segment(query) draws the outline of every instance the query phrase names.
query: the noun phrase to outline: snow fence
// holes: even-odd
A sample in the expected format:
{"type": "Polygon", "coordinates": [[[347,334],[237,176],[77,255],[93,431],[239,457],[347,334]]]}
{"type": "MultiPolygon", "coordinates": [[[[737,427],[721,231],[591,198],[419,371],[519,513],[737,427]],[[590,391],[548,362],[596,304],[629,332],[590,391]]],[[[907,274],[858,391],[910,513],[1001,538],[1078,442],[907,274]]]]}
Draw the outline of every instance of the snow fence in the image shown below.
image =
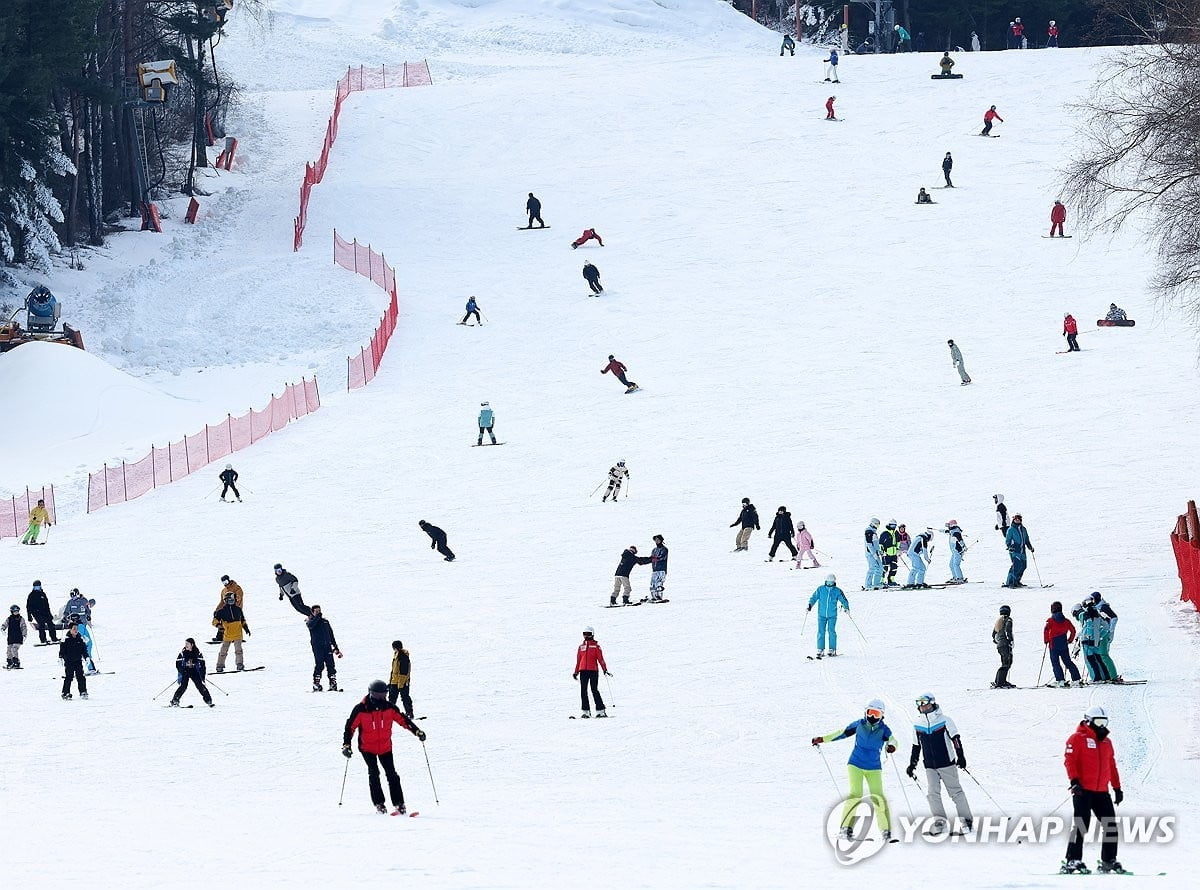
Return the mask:
{"type": "Polygon", "coordinates": [[[302,246],[307,217],[308,204],[312,187],[322,181],[329,162],[329,154],[336,139],[342,103],[351,93],[364,90],[429,85],[433,83],[426,61],[389,66],[349,68],[347,72],[337,83],[333,112],[328,120],[322,148],[317,161],[306,164],[300,191],[299,213],[294,221],[294,251],[298,251],[302,246]]]}
{"type": "Polygon", "coordinates": [[[153,446],[145,457],[132,463],[125,462],[88,475],[88,513],[142,496],[152,490],[183,478],[215,461],[247,447],[286,426],[289,422],[314,412],[321,406],[316,377],[311,380],[302,379],[300,383],[287,385],[282,395],[273,397],[264,409],[250,411],[237,418],[227,415],[227,420],[216,425],[206,425],[204,430],[162,448],[153,446]]]}
{"type": "Polygon", "coordinates": [[[395,328],[398,314],[398,303],[395,270],[386,261],[383,255],[374,252],[369,245],[360,245],[357,241],[347,242],[339,236],[336,229],[333,234],[335,264],[368,278],[390,295],[390,302],[368,345],[363,347],[358,355],[348,357],[347,384],[348,391],[364,386],[374,378],[395,328]]]}
{"type": "Polygon", "coordinates": [[[29,513],[39,500],[44,500],[52,524],[57,522],[55,506],[53,485],[48,488],[44,487],[39,490],[31,490],[27,488],[23,496],[11,498],[8,503],[0,501],[0,539],[23,536],[28,526],[29,513]]]}
{"type": "Polygon", "coordinates": [[[1196,502],[1189,499],[1186,513],[1178,517],[1175,531],[1170,535],[1182,588],[1181,599],[1192,603],[1195,608],[1200,612],[1200,518],[1197,514],[1196,502]]]}

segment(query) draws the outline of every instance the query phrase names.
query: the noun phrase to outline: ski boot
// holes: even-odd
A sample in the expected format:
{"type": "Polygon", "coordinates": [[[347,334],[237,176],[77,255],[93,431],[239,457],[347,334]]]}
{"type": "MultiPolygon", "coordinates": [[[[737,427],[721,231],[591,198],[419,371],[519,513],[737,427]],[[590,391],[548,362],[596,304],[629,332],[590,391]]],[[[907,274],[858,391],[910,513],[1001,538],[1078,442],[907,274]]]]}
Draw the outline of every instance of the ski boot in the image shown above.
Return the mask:
{"type": "Polygon", "coordinates": [[[1063,680],[1059,680],[1054,682],[1054,686],[1057,688],[1066,688],[1070,686],[1069,682],[1063,680]]]}
{"type": "Polygon", "coordinates": [[[818,660],[823,658],[825,653],[823,649],[818,651],[815,656],[818,660]]]}
{"type": "Polygon", "coordinates": [[[1090,870],[1086,866],[1081,860],[1063,860],[1060,870],[1060,874],[1090,874],[1090,870]]]}
{"type": "Polygon", "coordinates": [[[335,678],[331,677],[329,680],[329,691],[340,691],[335,678]]]}
{"type": "Polygon", "coordinates": [[[313,683],[313,692],[320,692],[324,690],[318,678],[314,678],[313,683]]]}
{"type": "Polygon", "coordinates": [[[1119,861],[1115,860],[1102,861],[1098,861],[1096,871],[1101,874],[1123,874],[1127,873],[1119,861]]]}
{"type": "Polygon", "coordinates": [[[180,707],[179,701],[175,699],[171,699],[169,703],[168,707],[176,708],[180,707]]]}
{"type": "Polygon", "coordinates": [[[892,832],[889,830],[883,830],[882,835],[882,839],[883,843],[890,843],[892,840],[892,832]]]}
{"type": "Polygon", "coordinates": [[[591,719],[591,714],[590,710],[586,710],[582,712],[581,717],[583,719],[591,719]]]}
{"type": "Polygon", "coordinates": [[[396,816],[402,816],[407,815],[407,810],[404,805],[400,805],[392,811],[391,815],[396,816]]]}
{"type": "Polygon", "coordinates": [[[606,709],[599,709],[596,714],[596,718],[607,718],[606,709]]]}
{"type": "Polygon", "coordinates": [[[225,671],[224,667],[220,666],[216,667],[215,672],[219,674],[223,674],[225,671]]]}
{"type": "Polygon", "coordinates": [[[237,672],[241,672],[245,670],[244,665],[239,665],[235,668],[237,672]]]}
{"type": "Polygon", "coordinates": [[[215,707],[215,702],[210,699],[205,702],[210,708],[215,707]]]}
{"type": "Polygon", "coordinates": [[[80,694],[80,698],[83,700],[87,700],[89,697],[88,693],[84,692],[80,694]]]}
{"type": "Polygon", "coordinates": [[[838,653],[835,649],[831,649],[828,653],[829,658],[830,657],[837,657],[838,653]]]}
{"type": "MultiPolygon", "coordinates": [[[[623,598],[621,602],[623,606],[628,606],[632,605],[632,604],[629,598],[623,598]]],[[[615,606],[615,601],[614,604],[615,606]]]]}
{"type": "Polygon", "coordinates": [[[14,658],[12,665],[13,669],[23,669],[21,664],[19,658],[14,658]]]}
{"type": "Polygon", "coordinates": [[[69,693],[63,693],[61,697],[62,697],[63,700],[71,700],[72,698],[72,694],[68,692],[69,693]]]}
{"type": "Polygon", "coordinates": [[[386,806],[383,804],[376,804],[376,811],[381,814],[387,814],[388,811],[386,806]]]}

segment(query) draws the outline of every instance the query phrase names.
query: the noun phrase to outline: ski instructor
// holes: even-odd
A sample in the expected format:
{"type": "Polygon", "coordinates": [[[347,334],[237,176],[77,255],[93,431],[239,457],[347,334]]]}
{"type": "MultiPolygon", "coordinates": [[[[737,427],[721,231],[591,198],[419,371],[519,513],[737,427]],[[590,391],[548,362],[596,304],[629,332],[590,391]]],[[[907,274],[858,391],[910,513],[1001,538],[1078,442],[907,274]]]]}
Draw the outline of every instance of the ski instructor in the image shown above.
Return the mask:
{"type": "Polygon", "coordinates": [[[387,776],[390,796],[394,809],[391,815],[405,815],[406,810],[401,782],[394,765],[392,750],[391,727],[393,723],[406,729],[424,743],[427,734],[414,726],[396,706],[387,701],[387,684],[380,680],[370,683],[368,695],[355,706],[345,724],[342,751],[346,758],[352,758],[351,740],[355,731],[359,732],[359,750],[367,765],[371,799],[379,813],[386,813],[385,799],[380,778],[380,765],[387,776]]]}

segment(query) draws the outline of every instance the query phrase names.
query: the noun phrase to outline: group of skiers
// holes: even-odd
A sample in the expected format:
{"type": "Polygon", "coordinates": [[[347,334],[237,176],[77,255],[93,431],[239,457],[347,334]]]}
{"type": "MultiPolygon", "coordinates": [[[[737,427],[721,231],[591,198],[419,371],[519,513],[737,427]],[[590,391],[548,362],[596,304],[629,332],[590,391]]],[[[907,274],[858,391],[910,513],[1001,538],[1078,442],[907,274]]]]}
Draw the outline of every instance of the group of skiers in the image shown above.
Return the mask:
{"type": "MultiPolygon", "coordinates": [[[[892,519],[880,530],[881,521],[874,516],[864,530],[864,549],[867,565],[866,578],[863,585],[863,590],[875,590],[888,588],[929,589],[925,577],[934,547],[933,539],[935,534],[932,526],[913,536],[909,534],[905,524],[892,519]],[[906,583],[902,586],[896,579],[901,559],[907,557],[909,572],[906,583]]],[[[949,519],[940,531],[948,536],[950,554],[949,567],[951,576],[944,584],[953,585],[966,583],[967,579],[962,571],[962,560],[970,545],[966,542],[963,531],[956,519],[949,519]]]]}
{"type": "Polygon", "coordinates": [[[9,614],[0,625],[6,644],[6,670],[22,670],[20,648],[28,637],[30,621],[39,633],[40,645],[58,644],[58,655],[64,667],[62,698],[69,701],[72,697],[71,688],[72,681],[77,682],[81,698],[88,698],[86,676],[100,673],[95,664],[95,646],[91,630],[92,610],[96,601],[83,596],[77,588],[72,589],[67,601],[56,614],[51,609],[48,597],[39,580],[35,580],[27,598],[25,610],[29,617],[29,622],[23,617],[19,603],[11,605],[9,614]],[[67,631],[61,641],[57,635],[59,628],[67,631]]]}

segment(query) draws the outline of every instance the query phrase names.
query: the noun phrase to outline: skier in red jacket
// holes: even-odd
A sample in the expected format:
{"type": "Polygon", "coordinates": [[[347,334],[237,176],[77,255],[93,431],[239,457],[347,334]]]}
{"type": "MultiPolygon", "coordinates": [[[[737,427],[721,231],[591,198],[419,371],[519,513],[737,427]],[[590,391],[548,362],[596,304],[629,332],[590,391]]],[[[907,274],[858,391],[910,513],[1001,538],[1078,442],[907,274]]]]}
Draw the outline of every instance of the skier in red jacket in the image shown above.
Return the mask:
{"type": "Polygon", "coordinates": [[[620,382],[626,386],[628,392],[638,388],[636,382],[629,381],[626,377],[627,368],[612,355],[608,355],[609,363],[602,369],[601,374],[612,373],[620,382]]]}
{"type": "Polygon", "coordinates": [[[1077,341],[1077,323],[1071,314],[1067,313],[1064,317],[1063,330],[1063,336],[1067,337],[1068,345],[1068,351],[1080,351],[1077,341]]]}
{"type": "Polygon", "coordinates": [[[387,684],[379,680],[370,683],[368,696],[355,706],[345,724],[342,752],[346,758],[352,758],[351,741],[355,730],[359,730],[359,749],[367,763],[371,798],[378,812],[386,813],[385,799],[380,779],[380,764],[387,776],[391,800],[395,809],[391,815],[404,815],[406,811],[400,779],[395,769],[392,753],[391,727],[393,723],[405,728],[423,742],[427,735],[415,726],[395,705],[387,701],[387,684]]]}
{"type": "Polygon", "coordinates": [[[1070,656],[1069,648],[1076,636],[1075,625],[1064,615],[1061,601],[1054,601],[1051,605],[1051,615],[1047,620],[1044,627],[1044,642],[1049,653],[1056,686],[1062,687],[1071,685],[1065,680],[1064,665],[1069,671],[1073,682],[1077,683],[1081,681],[1080,673],[1070,656]]]}
{"type": "Polygon", "coordinates": [[[1046,47],[1058,47],[1058,42],[1059,30],[1055,21],[1051,20],[1048,26],[1046,47]]]}
{"type": "Polygon", "coordinates": [[[1004,119],[1000,116],[996,110],[996,106],[992,104],[984,116],[984,126],[980,136],[989,136],[993,125],[993,121],[997,119],[1004,123],[1004,119]]]}
{"type": "Polygon", "coordinates": [[[825,105],[827,113],[826,120],[836,120],[834,108],[834,103],[836,99],[836,96],[830,96],[825,105]]]}
{"type": "Polygon", "coordinates": [[[1050,237],[1054,237],[1056,229],[1059,237],[1065,237],[1063,228],[1066,218],[1066,208],[1059,200],[1055,200],[1050,216],[1052,224],[1050,232],[1050,237]]]}
{"type": "Polygon", "coordinates": [[[572,248],[576,249],[590,240],[594,239],[598,241],[602,248],[604,245],[602,239],[594,229],[590,228],[584,230],[580,237],[572,243],[572,248]]]}
{"type": "Polygon", "coordinates": [[[580,682],[582,718],[591,718],[588,696],[589,685],[597,710],[597,717],[607,717],[605,706],[598,688],[598,678],[600,669],[607,676],[611,676],[607,669],[602,650],[599,643],[595,641],[593,628],[589,626],[582,629],[583,641],[578,648],[575,669],[572,677],[580,682]]]}
{"type": "Polygon", "coordinates": [[[1085,712],[1084,718],[1066,743],[1064,761],[1073,801],[1074,825],[1061,869],[1062,873],[1089,873],[1082,859],[1083,841],[1094,813],[1100,820],[1103,833],[1099,871],[1103,873],[1120,873],[1124,870],[1116,858],[1118,847],[1118,829],[1114,807],[1122,802],[1124,797],[1109,735],[1107,714],[1103,707],[1093,706],[1085,712]],[[1113,796],[1108,793],[1111,785],[1113,796]]]}

